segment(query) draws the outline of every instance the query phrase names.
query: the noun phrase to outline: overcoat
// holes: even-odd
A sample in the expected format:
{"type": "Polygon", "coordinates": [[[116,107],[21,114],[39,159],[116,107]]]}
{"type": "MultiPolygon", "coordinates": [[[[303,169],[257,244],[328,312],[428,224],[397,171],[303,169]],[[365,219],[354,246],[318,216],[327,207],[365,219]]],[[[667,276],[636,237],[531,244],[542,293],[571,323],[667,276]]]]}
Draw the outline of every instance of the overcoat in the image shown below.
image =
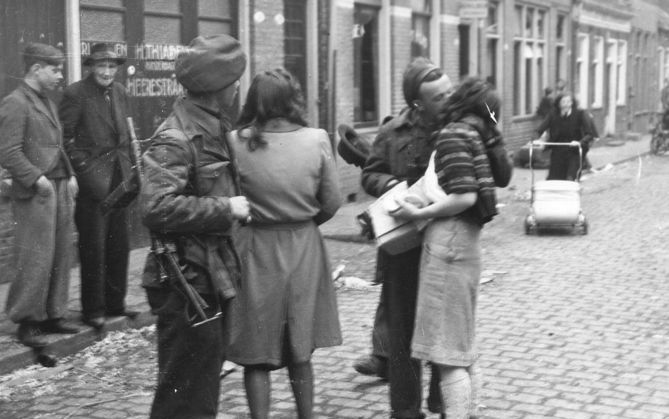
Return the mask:
{"type": "Polygon", "coordinates": [[[129,102],[123,85],[117,82],[112,83],[110,90],[112,109],[104,97],[105,89],[96,84],[92,74],[82,80],[74,83],[66,88],[60,106],[60,116],[63,125],[66,151],[77,174],[81,197],[102,201],[111,191],[111,184],[115,168],[118,163],[122,177],[121,182],[131,176],[130,139],[126,118],[130,111],[129,102]]]}

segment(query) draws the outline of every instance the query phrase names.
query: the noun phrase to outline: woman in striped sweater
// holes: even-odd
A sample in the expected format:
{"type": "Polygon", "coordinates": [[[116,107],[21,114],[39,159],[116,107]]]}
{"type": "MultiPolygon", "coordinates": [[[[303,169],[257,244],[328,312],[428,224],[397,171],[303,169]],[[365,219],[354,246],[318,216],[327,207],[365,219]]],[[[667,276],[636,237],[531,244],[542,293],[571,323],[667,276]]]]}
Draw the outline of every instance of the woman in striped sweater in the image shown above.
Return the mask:
{"type": "Polygon", "coordinates": [[[497,214],[494,182],[485,149],[502,140],[494,126],[496,122],[495,115],[499,113],[500,100],[490,85],[479,79],[473,78],[464,81],[448,100],[445,126],[434,134],[435,149],[433,165],[438,183],[445,193],[433,202],[421,208],[407,201],[401,201],[397,216],[413,219],[432,219],[425,231],[420,269],[418,299],[412,347],[412,356],[439,366],[442,395],[442,418],[455,419],[476,417],[477,398],[480,382],[475,363],[478,357],[475,340],[475,316],[481,265],[479,238],[482,226],[497,214]]]}

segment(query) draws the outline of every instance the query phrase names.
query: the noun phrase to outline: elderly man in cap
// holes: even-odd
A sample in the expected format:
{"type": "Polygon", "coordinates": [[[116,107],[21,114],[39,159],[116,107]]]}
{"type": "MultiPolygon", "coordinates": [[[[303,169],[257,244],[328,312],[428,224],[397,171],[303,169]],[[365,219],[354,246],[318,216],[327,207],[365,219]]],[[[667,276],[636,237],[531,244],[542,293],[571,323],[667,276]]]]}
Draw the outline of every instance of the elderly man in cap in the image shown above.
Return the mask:
{"type": "Polygon", "coordinates": [[[91,48],[91,54],[84,59],[84,65],[90,66],[91,72],[87,77],[68,86],[65,90],[59,111],[64,130],[65,148],[76,172],[80,188],[75,214],[75,220],[79,235],[78,247],[79,251],[81,279],[81,302],[83,322],[98,329],[105,325],[105,316],[136,316],[136,312],[127,311],[125,305],[129,251],[129,229],[128,214],[125,208],[116,208],[105,214],[100,207],[102,200],[118,185],[131,175],[130,140],[126,119],[129,115],[129,103],[123,85],[115,81],[119,66],[125,62],[108,44],[98,43],[91,48]]]}
{"type": "MultiPolygon", "coordinates": [[[[373,351],[371,356],[358,361],[354,366],[358,372],[389,377],[391,417],[404,419],[425,417],[421,411],[422,389],[420,362],[411,358],[411,341],[413,333],[421,249],[417,247],[404,253],[391,255],[379,249],[377,256],[377,271],[383,282],[381,295],[372,337],[373,351]]],[[[362,186],[369,195],[378,197],[401,181],[406,180],[411,184],[421,177],[427,167],[432,150],[431,135],[443,122],[446,101],[453,88],[451,81],[439,68],[426,58],[418,57],[406,67],[403,77],[403,92],[407,107],[397,116],[381,126],[362,171],[362,186]]],[[[431,396],[437,402],[431,403],[430,410],[440,411],[438,390],[433,387],[431,396]]]]}
{"type": "Polygon", "coordinates": [[[62,72],[64,57],[60,50],[45,44],[34,43],[26,46],[23,52],[25,75],[22,83],[0,103],[0,165],[8,171],[12,179],[10,194],[15,223],[14,240],[16,263],[16,275],[9,290],[6,307],[7,316],[18,325],[18,340],[26,345],[37,348],[47,346],[43,333],[76,333],[77,329],[63,322],[67,311],[69,281],[72,253],[74,200],[78,190],[76,177],[63,148],[63,140],[56,107],[45,93],[56,89],[63,78],[62,72]]]}
{"type": "Polygon", "coordinates": [[[158,382],[151,412],[151,418],[216,418],[219,390],[219,375],[231,333],[227,310],[241,278],[239,259],[230,237],[235,226],[249,217],[251,209],[245,197],[239,195],[238,175],[225,135],[231,128],[231,109],[235,102],[239,79],[246,67],[246,58],[238,41],[226,35],[194,38],[187,50],[178,55],[175,65],[176,77],[186,90],[186,96],[176,100],[171,114],[153,135],[152,143],[143,156],[145,174],[140,191],[140,204],[143,220],[153,236],[154,249],[147,259],[143,280],[150,306],[157,316],[158,350],[158,382]],[[198,325],[189,320],[189,315],[195,312],[193,298],[186,298],[183,285],[174,282],[182,272],[190,287],[207,304],[203,311],[210,320],[198,325]],[[165,252],[173,254],[179,263],[179,272],[174,272],[166,261],[165,252]],[[214,315],[222,312],[221,319],[214,315]]]}

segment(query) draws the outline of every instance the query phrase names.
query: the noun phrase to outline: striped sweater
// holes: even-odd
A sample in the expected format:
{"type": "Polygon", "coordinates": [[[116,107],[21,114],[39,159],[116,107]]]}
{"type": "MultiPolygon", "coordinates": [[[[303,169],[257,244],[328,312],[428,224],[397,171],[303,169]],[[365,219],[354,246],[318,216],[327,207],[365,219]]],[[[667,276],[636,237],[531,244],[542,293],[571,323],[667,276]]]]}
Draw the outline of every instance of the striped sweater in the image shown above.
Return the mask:
{"type": "Polygon", "coordinates": [[[457,121],[448,124],[436,134],[435,145],[436,149],[435,162],[435,169],[441,186],[447,194],[475,192],[479,195],[475,204],[462,213],[468,216],[481,225],[487,223],[497,214],[495,186],[486,152],[485,146],[477,130],[465,122],[457,121]]]}

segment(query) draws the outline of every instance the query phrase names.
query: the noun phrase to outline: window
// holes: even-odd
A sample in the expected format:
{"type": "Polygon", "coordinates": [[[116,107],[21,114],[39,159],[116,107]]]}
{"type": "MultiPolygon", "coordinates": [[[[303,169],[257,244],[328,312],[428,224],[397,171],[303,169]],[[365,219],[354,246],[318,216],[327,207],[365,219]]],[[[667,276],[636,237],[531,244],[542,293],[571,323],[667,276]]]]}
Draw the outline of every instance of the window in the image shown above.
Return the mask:
{"type": "Polygon", "coordinates": [[[618,77],[617,90],[617,105],[626,105],[626,83],[627,61],[627,42],[623,40],[619,40],[618,43],[617,70],[618,77]]]}
{"type": "Polygon", "coordinates": [[[411,22],[412,26],[411,35],[411,57],[425,56],[429,58],[430,42],[430,25],[432,9],[431,8],[431,0],[411,0],[412,16],[411,22]]]}
{"type": "Polygon", "coordinates": [[[179,0],[145,0],[144,27],[144,41],[159,44],[179,44],[181,40],[181,16],[179,6],[179,0]]]}
{"type": "Polygon", "coordinates": [[[486,55],[486,60],[482,63],[483,69],[482,73],[485,77],[486,81],[490,82],[493,86],[497,85],[499,76],[498,72],[500,55],[499,51],[500,45],[500,36],[499,5],[495,2],[491,2],[488,7],[488,16],[485,29],[486,47],[485,53],[486,55]]]}
{"type": "Polygon", "coordinates": [[[609,39],[607,42],[606,62],[609,84],[608,88],[609,102],[608,101],[610,112],[613,113],[615,109],[615,105],[617,101],[617,79],[618,75],[617,58],[617,41],[614,39],[609,39]]]}
{"type": "Polygon", "coordinates": [[[658,59],[658,85],[660,88],[664,87],[664,80],[666,76],[666,62],[665,49],[661,47],[657,47],[658,59]]]}
{"type": "MultiPolygon", "coordinates": [[[[592,102],[592,106],[597,108],[601,107],[603,103],[604,83],[604,39],[600,36],[595,36],[593,40],[594,55],[592,64],[593,72],[594,97],[592,102]]],[[[581,105],[588,107],[586,102],[581,105]]]]}
{"type": "Polygon", "coordinates": [[[555,58],[556,61],[555,70],[555,76],[553,83],[557,85],[558,80],[567,80],[567,62],[566,55],[567,27],[566,29],[567,21],[567,16],[563,14],[557,14],[556,31],[555,58]]]}
{"type": "Polygon", "coordinates": [[[284,66],[289,71],[297,78],[301,86],[303,94],[306,100],[307,90],[306,49],[306,9],[304,0],[284,0],[284,15],[285,19],[284,28],[284,66]]]}
{"type": "Polygon", "coordinates": [[[577,91],[575,94],[579,103],[587,103],[588,93],[589,72],[588,69],[589,43],[589,38],[587,34],[581,34],[578,35],[578,54],[576,62],[576,74],[578,78],[577,91]]]}
{"type": "Polygon", "coordinates": [[[230,0],[223,1],[217,0],[198,0],[198,33],[205,36],[210,35],[224,33],[233,33],[233,14],[232,5],[230,0]]]}
{"type": "Polygon", "coordinates": [[[514,115],[529,115],[533,113],[543,95],[543,90],[546,77],[546,65],[545,61],[546,51],[546,10],[537,8],[517,5],[514,10],[516,32],[514,39],[514,115]]]}
{"type": "Polygon", "coordinates": [[[379,17],[378,8],[366,5],[356,4],[354,12],[354,36],[353,40],[354,46],[354,121],[359,125],[376,125],[378,121],[378,88],[377,84],[378,74],[378,53],[379,49],[378,30],[379,17]]]}
{"type": "Polygon", "coordinates": [[[122,0],[81,0],[80,28],[82,40],[91,41],[122,42],[125,41],[125,8],[122,0]]]}

